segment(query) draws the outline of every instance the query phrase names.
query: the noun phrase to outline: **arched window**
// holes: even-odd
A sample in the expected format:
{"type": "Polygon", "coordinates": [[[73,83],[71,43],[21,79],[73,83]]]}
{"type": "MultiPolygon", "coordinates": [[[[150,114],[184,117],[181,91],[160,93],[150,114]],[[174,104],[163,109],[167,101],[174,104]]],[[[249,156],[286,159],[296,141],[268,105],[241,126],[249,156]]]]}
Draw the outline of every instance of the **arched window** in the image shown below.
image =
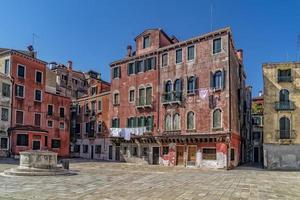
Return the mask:
{"type": "Polygon", "coordinates": [[[213,85],[215,89],[221,89],[223,84],[222,83],[222,72],[220,71],[218,71],[214,73],[213,78],[213,85]]]}
{"type": "Polygon", "coordinates": [[[167,114],[165,120],[165,130],[167,130],[167,131],[171,130],[172,126],[171,127],[172,118],[171,120],[171,115],[167,114]]]}
{"type": "Polygon", "coordinates": [[[213,128],[219,128],[223,127],[221,125],[221,111],[220,109],[216,109],[213,113],[213,128]]]}
{"type": "Polygon", "coordinates": [[[195,92],[195,85],[196,85],[195,81],[195,77],[192,76],[188,78],[188,82],[187,93],[190,94],[196,93],[195,92]]]}
{"type": "Polygon", "coordinates": [[[173,118],[173,130],[180,130],[180,115],[177,113],[176,113],[173,118]]]}
{"type": "Polygon", "coordinates": [[[182,85],[182,81],[179,79],[177,79],[174,83],[175,100],[181,100],[182,85]]]}
{"type": "Polygon", "coordinates": [[[170,80],[166,82],[165,87],[165,101],[170,101],[172,96],[171,97],[172,93],[171,95],[172,87],[172,83],[170,80]]]}
{"type": "Polygon", "coordinates": [[[283,90],[280,90],[279,97],[279,101],[282,102],[289,102],[289,91],[285,89],[281,89],[283,90]]]}
{"type": "Polygon", "coordinates": [[[285,117],[281,117],[280,120],[280,139],[289,139],[290,137],[290,122],[289,118],[285,117]]]}
{"type": "Polygon", "coordinates": [[[194,114],[191,110],[189,113],[188,111],[187,118],[187,129],[190,130],[195,129],[195,122],[194,124],[195,119],[194,114]]]}

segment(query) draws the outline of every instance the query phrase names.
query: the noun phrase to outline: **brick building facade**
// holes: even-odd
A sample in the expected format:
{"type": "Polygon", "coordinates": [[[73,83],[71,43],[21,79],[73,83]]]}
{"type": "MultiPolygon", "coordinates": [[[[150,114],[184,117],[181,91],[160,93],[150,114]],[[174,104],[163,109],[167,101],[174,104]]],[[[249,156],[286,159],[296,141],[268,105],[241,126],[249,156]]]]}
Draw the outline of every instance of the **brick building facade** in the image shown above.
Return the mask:
{"type": "Polygon", "coordinates": [[[129,45],[126,58],[111,63],[112,78],[110,111],[111,127],[126,131],[134,131],[144,127],[142,134],[131,134],[130,139],[117,136],[111,138],[114,143],[116,159],[124,160],[130,162],[146,162],[151,164],[178,165],[219,168],[228,168],[236,165],[240,162],[241,128],[245,122],[243,112],[244,112],[245,74],[243,67],[243,52],[235,50],[230,29],[226,28],[180,42],[174,37],[170,38],[162,29],[148,29],[135,38],[136,46],[136,51],[132,53],[129,45]]]}

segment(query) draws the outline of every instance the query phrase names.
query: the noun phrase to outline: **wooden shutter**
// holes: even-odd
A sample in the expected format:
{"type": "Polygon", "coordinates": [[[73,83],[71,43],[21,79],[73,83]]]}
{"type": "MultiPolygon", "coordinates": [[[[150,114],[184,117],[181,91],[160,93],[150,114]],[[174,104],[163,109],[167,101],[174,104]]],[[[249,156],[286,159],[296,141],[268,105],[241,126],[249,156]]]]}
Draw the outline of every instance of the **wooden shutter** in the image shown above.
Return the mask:
{"type": "Polygon", "coordinates": [[[152,67],[155,71],[156,67],[156,57],[153,57],[153,65],[152,67]]]}
{"type": "Polygon", "coordinates": [[[213,72],[210,72],[210,87],[213,88],[214,88],[214,76],[213,72]]]}
{"type": "Polygon", "coordinates": [[[143,71],[146,72],[148,70],[149,60],[147,57],[144,61],[145,62],[142,62],[144,66],[143,71]]]}
{"type": "Polygon", "coordinates": [[[130,73],[130,63],[128,63],[127,66],[127,74],[129,77],[130,73]]]}
{"type": "Polygon", "coordinates": [[[224,69],[222,72],[222,89],[224,90],[225,89],[226,81],[226,72],[224,69]]]}

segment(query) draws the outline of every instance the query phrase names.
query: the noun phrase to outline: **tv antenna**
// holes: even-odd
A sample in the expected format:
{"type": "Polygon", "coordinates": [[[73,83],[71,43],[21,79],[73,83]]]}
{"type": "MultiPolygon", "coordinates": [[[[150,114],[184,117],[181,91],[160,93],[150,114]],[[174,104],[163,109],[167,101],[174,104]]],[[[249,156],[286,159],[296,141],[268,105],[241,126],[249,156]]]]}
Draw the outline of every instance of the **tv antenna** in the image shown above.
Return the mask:
{"type": "Polygon", "coordinates": [[[211,3],[210,6],[210,25],[211,27],[210,26],[212,32],[213,30],[213,3],[211,3]]]}
{"type": "Polygon", "coordinates": [[[35,39],[38,38],[38,35],[34,33],[32,33],[32,46],[35,46],[35,39]]]}

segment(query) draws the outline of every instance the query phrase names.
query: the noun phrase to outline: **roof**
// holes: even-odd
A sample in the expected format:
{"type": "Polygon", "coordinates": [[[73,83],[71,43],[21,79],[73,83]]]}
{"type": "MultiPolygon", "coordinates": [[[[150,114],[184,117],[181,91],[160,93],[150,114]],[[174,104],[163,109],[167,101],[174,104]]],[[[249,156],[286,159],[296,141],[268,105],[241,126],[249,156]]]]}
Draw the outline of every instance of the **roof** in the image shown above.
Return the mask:
{"type": "Polygon", "coordinates": [[[4,48],[0,48],[0,54],[2,54],[12,52],[20,53],[21,54],[29,57],[36,60],[41,62],[45,64],[47,64],[47,62],[39,59],[38,58],[34,58],[31,56],[31,52],[29,51],[20,50],[12,49],[4,48]]]}
{"type": "Polygon", "coordinates": [[[135,40],[139,37],[143,35],[147,32],[152,31],[159,31],[172,43],[173,43],[172,40],[165,32],[162,28],[150,28],[143,31],[143,32],[136,36],[134,40],[135,40]]]}
{"type": "Polygon", "coordinates": [[[21,125],[23,126],[18,126],[9,128],[8,131],[21,130],[28,131],[43,132],[48,133],[48,131],[44,129],[42,129],[39,127],[37,127],[29,125],[21,125]]]}

